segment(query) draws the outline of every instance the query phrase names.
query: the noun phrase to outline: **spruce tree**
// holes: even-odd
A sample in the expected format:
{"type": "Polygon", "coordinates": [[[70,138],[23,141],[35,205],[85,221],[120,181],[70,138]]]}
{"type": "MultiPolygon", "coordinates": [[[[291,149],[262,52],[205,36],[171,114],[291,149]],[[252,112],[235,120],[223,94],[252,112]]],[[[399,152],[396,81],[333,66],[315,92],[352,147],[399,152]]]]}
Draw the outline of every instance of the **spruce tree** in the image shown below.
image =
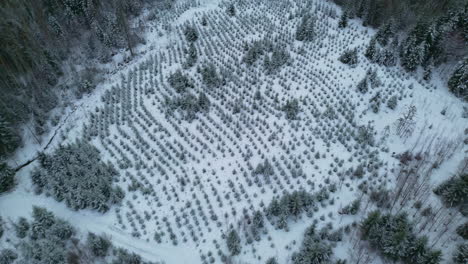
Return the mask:
{"type": "Polygon", "coordinates": [[[231,229],[228,234],[226,239],[227,247],[232,256],[240,254],[241,250],[241,241],[239,236],[236,230],[232,229],[231,229]]]}
{"type": "Polygon", "coordinates": [[[0,193],[2,193],[10,190],[14,185],[14,181],[15,171],[11,168],[5,163],[0,163],[0,193]]]}
{"type": "Polygon", "coordinates": [[[338,24],[338,27],[341,28],[346,28],[348,24],[348,15],[346,11],[344,11],[340,18],[340,20],[338,24]]]}
{"type": "Polygon", "coordinates": [[[376,39],[374,38],[372,38],[364,54],[366,58],[368,58],[371,62],[375,62],[376,58],[377,49],[376,44],[376,39]]]}
{"type": "Polygon", "coordinates": [[[462,62],[458,65],[456,69],[451,76],[448,82],[448,86],[450,91],[456,96],[461,98],[466,101],[468,101],[468,58],[462,62]]]}

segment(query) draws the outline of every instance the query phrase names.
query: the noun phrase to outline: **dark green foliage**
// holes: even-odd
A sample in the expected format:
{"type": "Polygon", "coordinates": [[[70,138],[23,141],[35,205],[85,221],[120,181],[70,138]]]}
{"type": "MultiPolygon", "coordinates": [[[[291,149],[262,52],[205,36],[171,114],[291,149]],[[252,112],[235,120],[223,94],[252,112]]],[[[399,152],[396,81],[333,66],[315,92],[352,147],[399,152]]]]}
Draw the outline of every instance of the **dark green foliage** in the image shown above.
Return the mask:
{"type": "Polygon", "coordinates": [[[134,253],[129,253],[126,249],[120,248],[115,252],[116,259],[110,263],[115,264],[139,264],[143,263],[142,258],[134,253]]]}
{"type": "Polygon", "coordinates": [[[88,232],[87,242],[86,240],[87,245],[90,249],[93,255],[99,257],[104,257],[108,255],[109,248],[110,248],[112,244],[111,243],[108,239],[102,236],[99,236],[95,234],[90,232],[89,234],[88,232]]]}
{"type": "Polygon", "coordinates": [[[190,42],[195,42],[198,38],[198,33],[194,26],[190,25],[187,25],[184,30],[184,34],[187,41],[190,42]]]}
{"type": "Polygon", "coordinates": [[[14,180],[15,174],[15,173],[14,169],[10,168],[6,163],[0,163],[0,193],[2,193],[8,191],[12,188],[14,187],[15,179],[14,180]]]}
{"type": "Polygon", "coordinates": [[[340,20],[338,24],[338,27],[341,28],[346,28],[348,24],[348,15],[346,11],[344,11],[340,18],[340,20]]]}
{"type": "MultiPolygon", "coordinates": [[[[0,158],[4,157],[11,153],[17,148],[21,145],[21,140],[14,128],[1,116],[2,113],[0,112],[0,158]]],[[[1,106],[0,108],[2,108],[5,106],[1,106]]]]}
{"type": "Polygon", "coordinates": [[[468,243],[459,244],[452,258],[453,262],[456,264],[466,264],[468,261],[468,243]]]}
{"type": "Polygon", "coordinates": [[[299,102],[297,99],[292,99],[294,100],[287,100],[286,104],[282,107],[282,109],[285,113],[286,114],[286,118],[290,120],[294,120],[297,119],[297,115],[298,115],[300,111],[299,102]]]}
{"type": "Polygon", "coordinates": [[[457,234],[463,238],[463,239],[468,240],[468,222],[465,222],[465,223],[457,227],[456,232],[457,234]]]}
{"type": "Polygon", "coordinates": [[[239,236],[236,230],[232,229],[228,232],[227,238],[226,236],[226,241],[228,249],[232,256],[233,255],[239,255],[241,251],[241,241],[239,236]]]}
{"type": "Polygon", "coordinates": [[[450,91],[456,96],[461,98],[466,101],[468,101],[468,59],[466,59],[461,63],[459,64],[454,72],[451,76],[448,82],[448,86],[450,91]]]}
{"type": "Polygon", "coordinates": [[[357,51],[357,49],[353,49],[351,50],[347,50],[338,58],[340,62],[351,66],[355,66],[358,62],[357,51]]]}
{"type": "Polygon", "coordinates": [[[20,217],[18,221],[15,225],[15,231],[18,238],[25,238],[30,228],[30,225],[26,218],[22,217],[20,217]]]}
{"type": "Polygon", "coordinates": [[[333,255],[332,247],[329,242],[325,241],[320,235],[316,233],[314,224],[305,230],[304,238],[300,248],[298,252],[293,253],[291,258],[293,264],[315,264],[330,263],[333,255]]]}
{"type": "Polygon", "coordinates": [[[177,93],[181,93],[185,92],[187,88],[192,88],[194,87],[193,82],[189,77],[183,74],[181,70],[177,70],[177,71],[171,74],[168,79],[169,84],[175,89],[177,93]]]}
{"type": "Polygon", "coordinates": [[[61,146],[53,153],[49,155],[42,155],[40,158],[40,167],[33,172],[31,177],[37,192],[40,193],[44,192],[49,195],[53,196],[57,201],[64,201],[67,206],[76,210],[90,208],[102,212],[106,212],[109,208],[111,204],[120,202],[124,195],[123,191],[118,187],[113,187],[113,182],[118,175],[118,173],[112,165],[104,163],[101,159],[99,151],[93,146],[87,143],[80,141],[65,146],[61,146]]]}
{"type": "Polygon", "coordinates": [[[296,33],[295,34],[296,40],[308,42],[313,40],[315,36],[315,18],[314,18],[309,14],[305,14],[302,18],[300,23],[296,29],[296,33]]]}
{"type": "Polygon", "coordinates": [[[441,262],[441,252],[437,250],[431,250],[428,245],[427,237],[417,237],[413,229],[413,224],[409,222],[406,214],[402,213],[397,215],[383,214],[379,211],[374,211],[365,218],[360,227],[363,240],[367,240],[373,248],[377,249],[384,256],[394,261],[401,261],[405,263],[421,263],[436,264],[441,262]]]}
{"type": "Polygon", "coordinates": [[[18,254],[14,251],[11,249],[2,249],[0,252],[0,264],[11,264],[18,258],[18,254]]]}
{"type": "Polygon", "coordinates": [[[223,80],[222,79],[217,72],[216,69],[215,65],[212,63],[205,63],[202,67],[198,69],[199,73],[201,73],[203,83],[209,87],[217,87],[222,85],[223,84],[223,80]]]}
{"type": "Polygon", "coordinates": [[[453,176],[435,188],[434,191],[435,194],[440,196],[446,206],[451,207],[466,206],[468,202],[468,173],[459,175],[453,176]]]}

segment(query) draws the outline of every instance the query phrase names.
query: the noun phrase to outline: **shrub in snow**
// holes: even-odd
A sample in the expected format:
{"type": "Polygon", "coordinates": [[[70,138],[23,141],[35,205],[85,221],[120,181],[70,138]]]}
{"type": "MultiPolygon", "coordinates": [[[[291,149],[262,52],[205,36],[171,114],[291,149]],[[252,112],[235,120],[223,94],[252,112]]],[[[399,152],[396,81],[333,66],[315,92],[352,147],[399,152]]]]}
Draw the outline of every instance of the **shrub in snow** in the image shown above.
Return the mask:
{"type": "Polygon", "coordinates": [[[112,204],[120,202],[124,196],[123,190],[119,187],[113,187],[113,182],[118,175],[117,170],[110,164],[104,163],[101,159],[99,151],[93,146],[82,141],[77,142],[64,146],[60,146],[55,152],[49,155],[41,154],[39,158],[40,166],[32,173],[31,177],[37,193],[45,193],[52,196],[58,201],[64,201],[67,206],[76,210],[90,208],[102,212],[106,212],[112,204]]]}

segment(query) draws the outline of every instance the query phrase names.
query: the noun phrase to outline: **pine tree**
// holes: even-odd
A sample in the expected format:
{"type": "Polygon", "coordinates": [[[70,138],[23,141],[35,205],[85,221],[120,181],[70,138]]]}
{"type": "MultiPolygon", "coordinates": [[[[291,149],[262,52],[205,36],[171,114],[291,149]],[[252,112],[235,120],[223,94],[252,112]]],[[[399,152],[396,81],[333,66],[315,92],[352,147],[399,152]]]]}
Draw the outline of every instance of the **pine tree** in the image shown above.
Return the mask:
{"type": "Polygon", "coordinates": [[[18,254],[14,251],[11,249],[2,249],[0,252],[0,264],[13,264],[18,257],[18,254]]]}
{"type": "Polygon", "coordinates": [[[226,240],[227,246],[232,256],[240,254],[241,250],[241,241],[239,236],[236,230],[232,229],[231,229],[228,234],[226,240]]]}
{"type": "Polygon", "coordinates": [[[456,96],[461,98],[466,101],[468,101],[468,58],[467,58],[457,66],[456,70],[454,72],[451,76],[448,82],[448,86],[450,91],[456,96]]]}
{"type": "Polygon", "coordinates": [[[14,128],[1,116],[0,117],[0,158],[7,156],[9,154],[19,147],[21,140],[19,136],[17,134],[14,128]]]}
{"type": "Polygon", "coordinates": [[[347,50],[337,59],[343,63],[349,65],[353,67],[354,66],[358,63],[357,49],[353,49],[351,50],[347,50]]]}
{"type": "Polygon", "coordinates": [[[26,218],[22,217],[20,217],[17,223],[16,225],[15,223],[15,231],[18,238],[25,238],[30,228],[30,225],[26,218]]]}
{"type": "Polygon", "coordinates": [[[368,89],[368,85],[367,76],[365,76],[357,85],[357,90],[362,93],[364,94],[367,93],[368,89]]]}
{"type": "Polygon", "coordinates": [[[88,247],[91,251],[94,256],[99,257],[103,257],[107,256],[110,246],[111,248],[111,243],[108,239],[101,236],[97,236],[96,234],[90,232],[88,235],[86,243],[88,247]]]}
{"type": "Polygon", "coordinates": [[[190,68],[195,65],[196,61],[197,63],[198,54],[194,44],[192,43],[191,42],[189,48],[188,52],[187,57],[185,64],[184,63],[185,68],[190,68]]]}
{"type": "Polygon", "coordinates": [[[190,25],[187,25],[184,30],[184,34],[188,42],[195,42],[198,38],[198,33],[194,26],[190,25]]]}
{"type": "Polygon", "coordinates": [[[366,58],[368,58],[371,62],[375,62],[376,60],[376,55],[377,51],[376,44],[376,39],[374,38],[372,38],[364,54],[366,58]]]}
{"type": "Polygon", "coordinates": [[[463,239],[468,240],[468,222],[465,222],[465,223],[457,227],[456,232],[457,234],[463,238],[463,239]]]}
{"type": "Polygon", "coordinates": [[[387,107],[391,109],[392,110],[394,110],[396,108],[397,104],[398,100],[397,102],[398,99],[396,95],[392,96],[387,102],[387,107]]]}
{"type": "Polygon", "coordinates": [[[14,185],[14,183],[15,171],[11,168],[5,163],[0,163],[0,193],[2,193],[10,190],[14,185]]]}
{"type": "Polygon", "coordinates": [[[232,17],[236,15],[236,11],[235,7],[233,3],[231,3],[228,7],[226,11],[228,15],[232,17]]]}
{"type": "Polygon", "coordinates": [[[308,14],[305,14],[302,18],[300,23],[296,29],[296,33],[295,34],[296,40],[308,42],[313,40],[315,36],[315,18],[308,14]]]}
{"type": "Polygon", "coordinates": [[[453,256],[452,259],[455,264],[466,264],[468,260],[468,243],[465,242],[465,243],[458,245],[456,251],[455,251],[453,256]]]}
{"type": "Polygon", "coordinates": [[[411,72],[416,70],[418,66],[422,63],[423,57],[423,51],[420,45],[418,44],[416,36],[413,35],[408,37],[408,38],[403,45],[402,51],[400,56],[401,62],[402,65],[405,70],[411,72]]]}
{"type": "Polygon", "coordinates": [[[345,10],[340,18],[340,22],[339,20],[338,27],[341,28],[346,28],[348,24],[348,15],[346,11],[345,10]]]}
{"type": "Polygon", "coordinates": [[[276,258],[275,257],[271,257],[264,263],[267,264],[278,264],[278,262],[276,258]]]}

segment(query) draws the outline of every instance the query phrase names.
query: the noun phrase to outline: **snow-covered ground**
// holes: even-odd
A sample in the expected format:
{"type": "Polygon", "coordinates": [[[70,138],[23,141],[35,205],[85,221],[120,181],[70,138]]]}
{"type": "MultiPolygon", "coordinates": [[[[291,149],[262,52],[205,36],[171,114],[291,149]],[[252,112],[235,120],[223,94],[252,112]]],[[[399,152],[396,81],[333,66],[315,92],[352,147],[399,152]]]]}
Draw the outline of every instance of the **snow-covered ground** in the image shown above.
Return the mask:
{"type": "MultiPolygon", "coordinates": [[[[276,230],[270,225],[260,241],[243,246],[243,253],[234,259],[240,262],[259,263],[272,256],[278,257],[279,263],[285,263],[300,244],[304,230],[316,219],[324,216],[319,225],[331,222],[336,228],[360,220],[364,212],[357,216],[343,216],[338,214],[339,209],[361,195],[357,186],[367,179],[371,187],[385,183],[388,188],[393,189],[399,162],[393,155],[409,150],[416,151],[435,135],[435,144],[445,144],[444,139],[457,141],[453,155],[430,174],[429,186],[434,186],[455,173],[458,165],[466,156],[467,147],[462,143],[468,120],[462,118],[463,103],[448,92],[438,75],[426,82],[417,74],[408,74],[398,67],[383,67],[370,63],[362,54],[374,31],[353,20],[346,29],[337,29],[340,9],[326,1],[314,1],[310,10],[316,17],[317,40],[309,43],[294,41],[295,29],[300,20],[301,1],[259,1],[238,1],[234,18],[227,15],[223,3],[216,1],[204,1],[177,17],[150,23],[146,37],[147,43],[139,47],[136,58],[105,77],[105,81],[91,94],[74,103],[64,114],[63,125],[47,152],[51,152],[58,145],[86,136],[120,172],[119,184],[127,193],[123,204],[104,214],[87,210],[73,211],[52,198],[34,194],[29,175],[35,163],[21,170],[17,175],[18,184],[14,191],[0,196],[0,211],[4,219],[14,220],[20,216],[29,216],[33,205],[44,206],[85,232],[106,233],[115,245],[130,249],[148,260],[170,263],[203,263],[200,255],[211,253],[219,264],[216,243],[226,252],[223,236],[231,224],[241,231],[245,227],[244,215],[251,215],[254,210],[262,210],[261,203],[267,205],[275,195],[302,189],[312,192],[335,182],[339,187],[331,196],[335,203],[321,207],[312,218],[304,216],[289,223],[290,231],[276,230]],[[198,52],[198,62],[193,68],[182,71],[193,79],[196,86],[189,91],[196,95],[204,92],[211,102],[210,113],[198,113],[194,121],[185,120],[179,111],[168,112],[164,98],[178,96],[167,82],[168,76],[182,65],[187,55],[182,51],[189,46],[183,34],[184,23],[192,23],[200,34],[195,44],[198,52]],[[275,45],[286,47],[291,57],[290,62],[275,74],[267,75],[263,69],[263,57],[252,66],[242,63],[245,43],[266,38],[275,45]],[[212,88],[205,86],[196,68],[209,61],[228,79],[225,85],[212,88]],[[413,133],[405,138],[397,135],[396,122],[411,104],[417,108],[413,133]],[[370,68],[377,71],[381,84],[363,95],[355,87],[370,68]],[[359,128],[368,124],[375,128],[375,144],[366,148],[356,147],[359,128]],[[368,162],[382,162],[379,168],[366,174],[364,179],[350,179],[346,170],[368,162]],[[287,120],[281,108],[289,99],[299,99],[301,109],[297,120],[287,120]],[[347,49],[358,48],[359,64],[353,68],[339,62],[338,57],[347,49]],[[253,173],[257,165],[267,159],[273,166],[275,173],[269,181],[253,173]],[[369,102],[379,92],[382,103],[377,114],[370,109],[369,102]],[[398,105],[393,111],[385,105],[392,96],[398,96],[398,105]],[[163,233],[161,244],[154,240],[155,233],[163,233]],[[206,16],[209,25],[201,26],[202,15],[206,16]],[[171,24],[171,30],[161,30],[164,23],[171,24]],[[232,112],[236,104],[240,109],[239,113],[232,112]]],[[[29,139],[13,160],[19,164],[33,157],[42,148],[29,139]]],[[[338,245],[334,255],[346,259],[352,255],[348,241],[338,245]]],[[[453,244],[443,242],[456,237],[448,234],[437,246],[449,253],[453,244]]],[[[426,202],[436,205],[441,203],[431,194],[426,202]]],[[[42,141],[47,144],[53,132],[42,141]]],[[[427,232],[433,239],[437,232],[427,232]]]]}

